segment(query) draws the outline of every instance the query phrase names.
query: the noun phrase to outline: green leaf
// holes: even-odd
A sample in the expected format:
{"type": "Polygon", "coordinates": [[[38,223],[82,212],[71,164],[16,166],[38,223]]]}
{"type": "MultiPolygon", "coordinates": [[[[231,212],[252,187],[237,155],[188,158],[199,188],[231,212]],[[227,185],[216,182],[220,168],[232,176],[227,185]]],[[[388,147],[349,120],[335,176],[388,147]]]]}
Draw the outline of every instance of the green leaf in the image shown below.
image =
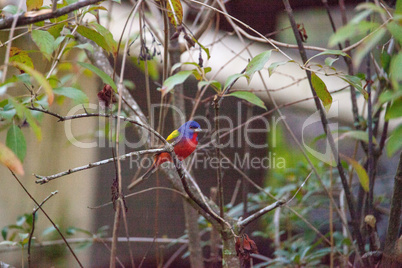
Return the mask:
{"type": "Polygon", "coordinates": [[[48,98],[48,102],[50,106],[53,103],[54,97],[52,89],[47,79],[39,72],[26,65],[19,62],[12,62],[11,64],[17,68],[32,76],[36,81],[37,79],[38,84],[42,86],[48,98]]]}
{"type": "MultiPolygon", "coordinates": [[[[353,131],[348,131],[339,136],[338,139],[339,140],[344,139],[342,138],[349,137],[358,140],[365,141],[363,142],[368,143],[368,133],[364,131],[359,130],[355,130],[353,131]]],[[[373,143],[375,144],[377,143],[375,138],[373,135],[373,143]]]]}
{"type": "Polygon", "coordinates": [[[241,77],[243,77],[246,75],[244,74],[232,74],[234,75],[230,75],[227,79],[225,83],[224,88],[225,89],[238,79],[241,77]]]}
{"type": "Polygon", "coordinates": [[[69,98],[73,100],[78,103],[87,103],[90,101],[89,100],[86,94],[82,91],[76,88],[70,87],[60,87],[58,88],[54,88],[53,90],[54,94],[59,95],[61,95],[69,98]]]}
{"type": "Polygon", "coordinates": [[[391,22],[387,24],[387,28],[388,30],[392,35],[397,40],[400,45],[402,45],[402,26],[395,21],[391,21],[391,22]]]}
{"type": "Polygon", "coordinates": [[[165,80],[162,86],[162,88],[158,88],[162,93],[162,95],[166,95],[169,92],[177,85],[183,83],[192,73],[193,75],[193,70],[184,70],[186,71],[181,71],[171,76],[165,80]]]}
{"type": "Polygon", "coordinates": [[[7,133],[6,142],[7,147],[11,149],[18,158],[20,159],[21,163],[22,163],[25,157],[27,148],[25,138],[21,130],[17,125],[13,124],[12,124],[7,133]]]}
{"type": "Polygon", "coordinates": [[[67,234],[69,235],[73,235],[77,233],[82,233],[88,235],[88,237],[92,237],[92,233],[91,232],[80,228],[74,227],[68,227],[66,231],[67,234]]]}
{"type": "Polygon", "coordinates": [[[9,229],[8,226],[5,226],[1,231],[3,239],[3,240],[7,240],[8,233],[9,229]]]}
{"type": "Polygon", "coordinates": [[[329,92],[324,82],[313,72],[311,74],[311,82],[314,89],[318,97],[319,97],[323,104],[327,112],[328,112],[331,106],[332,102],[332,97],[329,92]]]}
{"type": "Polygon", "coordinates": [[[402,14],[402,2],[401,0],[397,0],[395,6],[395,14],[402,14]]]}
{"type": "Polygon", "coordinates": [[[31,76],[27,73],[23,73],[21,74],[16,76],[17,80],[27,85],[28,86],[32,86],[31,80],[31,76]]]}
{"type": "Polygon", "coordinates": [[[359,181],[363,189],[367,192],[369,191],[369,178],[365,169],[355,160],[344,155],[341,155],[341,157],[345,159],[348,163],[352,165],[355,170],[356,174],[358,175],[359,181]]]}
{"type": "Polygon", "coordinates": [[[77,32],[83,36],[95,42],[98,46],[102,47],[105,51],[110,52],[111,50],[105,38],[101,34],[94,30],[84,26],[80,25],[77,28],[77,32]]]}
{"type": "Polygon", "coordinates": [[[57,49],[61,43],[65,40],[66,37],[64,36],[60,36],[56,38],[54,44],[53,42],[54,48],[55,49],[57,49]]]}
{"type": "Polygon", "coordinates": [[[29,235],[31,234],[28,233],[19,233],[18,235],[21,243],[24,245],[28,243],[29,239],[29,235]]]}
{"type": "Polygon", "coordinates": [[[0,109],[0,118],[5,119],[3,120],[11,121],[16,114],[16,110],[13,106],[9,104],[8,100],[6,99],[7,100],[3,100],[8,103],[2,108],[4,109],[0,109]]]}
{"type": "MultiPolygon", "coordinates": [[[[338,43],[342,43],[346,40],[348,40],[352,38],[359,37],[367,34],[367,32],[380,26],[378,23],[370,22],[363,20],[358,22],[352,21],[348,24],[341,28],[337,30],[337,32],[332,35],[329,40],[329,46],[332,47],[336,46],[338,43]]],[[[370,12],[366,14],[363,14],[362,19],[364,19],[370,12]]]]}
{"type": "Polygon", "coordinates": [[[271,76],[277,67],[278,67],[285,64],[291,62],[289,61],[284,61],[282,62],[275,62],[271,64],[268,68],[269,76],[271,76]]]}
{"type": "Polygon", "coordinates": [[[212,81],[200,81],[198,84],[199,87],[210,86],[218,93],[221,92],[222,87],[221,83],[215,80],[210,80],[212,81]]]}
{"type": "Polygon", "coordinates": [[[357,76],[346,75],[343,77],[339,77],[343,80],[348,83],[356,89],[363,95],[366,100],[368,99],[368,94],[366,90],[362,87],[361,78],[360,78],[357,76]]]}
{"type": "Polygon", "coordinates": [[[85,49],[92,53],[93,53],[94,49],[93,45],[89,43],[85,43],[83,44],[79,44],[74,47],[76,47],[81,49],[85,49]]]}
{"type": "Polygon", "coordinates": [[[42,7],[43,4],[43,0],[26,0],[26,3],[27,11],[37,10],[42,7]]]}
{"type": "Polygon", "coordinates": [[[60,34],[63,29],[66,24],[67,26],[67,23],[59,23],[57,24],[52,26],[47,30],[55,39],[60,36],[60,34]]]}
{"type": "Polygon", "coordinates": [[[38,140],[41,140],[42,136],[41,130],[32,114],[31,115],[31,111],[29,110],[23,105],[18,102],[14,99],[13,98],[9,98],[9,100],[13,105],[15,109],[18,116],[22,118],[25,117],[28,123],[35,134],[38,140]]]}
{"type": "Polygon", "coordinates": [[[386,73],[390,72],[389,71],[389,68],[391,60],[391,56],[388,52],[384,50],[384,52],[383,50],[380,56],[381,65],[386,73]]]}
{"type": "Polygon", "coordinates": [[[248,82],[249,84],[254,73],[261,70],[265,65],[268,61],[271,55],[272,51],[273,50],[269,50],[264,52],[263,52],[254,57],[248,64],[246,67],[246,69],[245,74],[248,82]]]}
{"type": "Polygon", "coordinates": [[[378,13],[382,14],[386,14],[385,10],[381,7],[380,6],[373,3],[360,3],[356,8],[358,11],[366,9],[367,10],[372,10],[370,11],[378,13]]]}
{"type": "Polygon", "coordinates": [[[91,22],[91,26],[95,28],[95,30],[103,36],[106,42],[111,49],[114,54],[116,54],[117,53],[118,45],[114,38],[112,34],[108,29],[97,23],[93,22],[92,24],[91,22]]]}
{"type": "Polygon", "coordinates": [[[53,226],[51,226],[43,230],[42,235],[43,236],[45,236],[52,233],[56,231],[56,228],[53,226]]]}
{"type": "MultiPolygon", "coordinates": [[[[13,5],[9,5],[5,6],[2,10],[2,12],[7,12],[13,15],[17,14],[18,8],[17,6],[13,5]]],[[[22,10],[19,11],[22,12],[22,10]]]]}
{"type": "Polygon", "coordinates": [[[384,36],[386,33],[386,29],[382,28],[380,28],[374,32],[367,38],[357,47],[353,62],[354,67],[356,68],[361,65],[360,64],[363,59],[379,42],[384,36]]]}
{"type": "Polygon", "coordinates": [[[39,48],[40,50],[48,60],[49,60],[54,50],[54,45],[55,39],[52,34],[46,31],[38,30],[32,30],[32,34],[31,32],[32,39],[39,48]]]}
{"type": "Polygon", "coordinates": [[[24,173],[23,167],[21,162],[15,154],[8,147],[1,143],[0,144],[0,164],[2,164],[11,170],[15,173],[22,176],[24,173]]]}
{"type": "Polygon", "coordinates": [[[396,152],[402,148],[402,124],[400,124],[396,129],[395,128],[387,141],[387,143],[386,148],[388,157],[392,157],[396,152]]]}
{"type": "Polygon", "coordinates": [[[388,120],[398,118],[402,116],[402,98],[401,98],[394,100],[391,106],[387,110],[385,115],[385,119],[388,120]]]}
{"type": "Polygon", "coordinates": [[[347,53],[343,52],[340,50],[326,50],[326,51],[319,53],[313,56],[309,59],[308,59],[304,65],[306,66],[308,62],[312,60],[314,58],[319,57],[317,56],[328,55],[334,55],[341,56],[346,57],[344,56],[350,57],[347,53]]]}
{"type": "Polygon", "coordinates": [[[400,51],[397,55],[392,57],[390,65],[390,77],[392,86],[394,90],[398,90],[399,92],[400,88],[402,79],[402,51],[400,51]]]}
{"type": "Polygon", "coordinates": [[[379,105],[381,105],[387,102],[395,100],[401,97],[402,97],[402,90],[396,91],[391,90],[387,90],[380,95],[379,100],[379,105]]]}
{"type": "Polygon", "coordinates": [[[238,91],[228,94],[228,96],[231,96],[246,100],[247,101],[253,104],[266,110],[268,110],[267,109],[263,101],[253,93],[252,92],[244,91],[238,91]]]}
{"type": "Polygon", "coordinates": [[[326,64],[324,65],[331,66],[332,66],[334,62],[335,62],[340,58],[335,58],[327,57],[324,62],[326,64]]]}
{"type": "Polygon", "coordinates": [[[115,90],[113,91],[117,92],[117,87],[111,77],[101,70],[91,64],[83,62],[78,62],[78,64],[87,69],[93,72],[99,76],[105,84],[108,84],[115,90]]]}
{"type": "Polygon", "coordinates": [[[202,45],[197,39],[192,36],[192,38],[196,44],[198,44],[201,48],[207,55],[207,59],[210,59],[210,53],[209,49],[202,45]]]}

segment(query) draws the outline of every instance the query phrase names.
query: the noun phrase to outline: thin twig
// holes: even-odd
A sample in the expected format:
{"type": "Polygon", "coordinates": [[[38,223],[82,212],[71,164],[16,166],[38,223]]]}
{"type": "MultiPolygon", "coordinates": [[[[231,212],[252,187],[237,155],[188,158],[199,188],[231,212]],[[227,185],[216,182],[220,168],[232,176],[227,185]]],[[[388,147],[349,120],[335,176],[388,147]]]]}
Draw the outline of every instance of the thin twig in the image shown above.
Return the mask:
{"type": "Polygon", "coordinates": [[[77,262],[80,267],[84,267],[83,266],[76,255],[64,236],[58,227],[48,215],[45,211],[40,205],[29,192],[25,187],[14,173],[14,172],[10,170],[11,173],[23,189],[34,203],[36,204],[46,217],[51,223],[61,237],[63,241],[61,244],[65,244],[68,248],[71,253],[77,262]]]}
{"type": "MultiPolygon", "coordinates": [[[[123,215],[125,226],[127,227],[127,219],[123,210],[125,210],[124,199],[122,192],[122,184],[121,167],[121,163],[120,158],[117,158],[117,199],[115,215],[113,229],[113,238],[111,247],[110,262],[110,268],[114,268],[116,266],[117,246],[117,239],[119,228],[121,215],[123,215]]],[[[118,103],[117,119],[116,130],[116,155],[120,155],[119,150],[120,127],[121,121],[120,117],[122,106],[123,83],[125,66],[126,61],[127,57],[127,52],[129,45],[129,38],[127,38],[126,41],[121,65],[120,78],[118,85],[118,92],[119,96],[118,103]]],[[[132,28],[136,12],[141,5],[142,1],[143,0],[139,0],[134,9],[131,23],[128,31],[128,35],[130,35],[132,28]]],[[[133,259],[131,248],[129,242],[129,248],[132,265],[134,267],[134,257],[133,259]]],[[[129,236],[127,228],[126,228],[127,236],[129,236]]]]}
{"type": "MultiPolygon", "coordinates": [[[[125,195],[124,196],[125,200],[126,199],[133,196],[155,190],[164,190],[171,191],[182,196],[185,200],[186,198],[187,200],[188,196],[181,192],[171,188],[163,187],[152,187],[140,191],[125,195]]],[[[113,204],[113,202],[108,202],[106,203],[98,206],[92,207],[87,207],[90,209],[97,209],[108,206],[113,204]]]]}
{"type": "MultiPolygon", "coordinates": [[[[353,117],[354,121],[354,125],[356,129],[360,129],[359,119],[358,108],[356,97],[356,92],[355,88],[351,85],[350,84],[350,89],[352,108],[353,117]]],[[[322,0],[327,12],[333,32],[336,33],[337,29],[336,28],[335,23],[332,17],[329,5],[327,0],[322,0]]],[[[348,56],[344,56],[343,58],[347,66],[349,75],[353,75],[354,70],[353,69],[352,61],[350,57],[351,53],[352,52],[348,51],[348,56]]],[[[340,0],[339,3],[340,8],[342,15],[341,14],[343,21],[343,25],[347,25],[347,21],[345,13],[344,4],[342,0],[340,0]]],[[[338,43],[338,46],[339,50],[343,50],[343,47],[341,43],[338,43]]],[[[349,40],[345,40],[345,46],[349,46],[350,44],[349,40]]]]}
{"type": "Polygon", "coordinates": [[[152,133],[166,145],[170,145],[163,137],[163,136],[153,129],[148,125],[144,123],[141,123],[136,120],[133,119],[115,115],[98,113],[87,113],[68,116],[62,116],[58,114],[42,108],[34,107],[28,107],[28,109],[37,111],[45,113],[53,116],[59,119],[59,121],[64,121],[82,118],[91,117],[107,117],[105,118],[111,117],[116,119],[119,118],[124,121],[129,122],[138,126],[152,133]]]}
{"type": "Polygon", "coordinates": [[[90,163],[86,165],[74,168],[58,173],[49,176],[45,176],[34,174],[35,177],[39,179],[35,181],[35,182],[39,184],[44,184],[61,177],[67,175],[84,170],[103,165],[116,161],[117,159],[124,160],[130,157],[134,156],[138,156],[146,154],[154,154],[163,152],[167,152],[168,150],[164,148],[159,148],[161,149],[150,149],[133,152],[128,153],[120,156],[118,157],[114,157],[96,162],[90,163]]]}
{"type": "Polygon", "coordinates": [[[30,234],[29,233],[28,247],[27,251],[28,255],[28,267],[31,267],[31,244],[35,227],[35,219],[37,211],[41,208],[43,204],[53,196],[59,192],[57,190],[53,192],[42,201],[39,206],[35,208],[32,214],[32,228],[30,234]]]}

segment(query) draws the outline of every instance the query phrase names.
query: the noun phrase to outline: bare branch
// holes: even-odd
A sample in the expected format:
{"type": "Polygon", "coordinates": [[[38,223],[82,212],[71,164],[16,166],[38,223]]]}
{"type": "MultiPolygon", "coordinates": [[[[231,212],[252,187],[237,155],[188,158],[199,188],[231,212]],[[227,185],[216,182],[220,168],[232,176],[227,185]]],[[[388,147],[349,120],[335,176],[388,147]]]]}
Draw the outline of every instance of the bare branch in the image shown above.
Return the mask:
{"type": "Polygon", "coordinates": [[[238,222],[238,225],[240,229],[244,228],[247,225],[252,222],[256,220],[260,217],[269,212],[281,206],[287,202],[284,200],[279,200],[274,203],[263,208],[245,219],[238,222]]]}
{"type": "Polygon", "coordinates": [[[158,153],[165,152],[169,151],[165,148],[161,148],[163,149],[151,149],[133,152],[128,153],[120,156],[107,159],[92,163],[79,167],[78,167],[61,172],[53,175],[47,176],[43,176],[35,174],[34,175],[34,176],[39,179],[35,182],[39,184],[44,184],[49,182],[50,181],[66,175],[67,175],[84,170],[99,166],[113,162],[118,159],[123,160],[124,160],[132,156],[138,156],[146,154],[153,154],[158,153]]]}
{"type": "Polygon", "coordinates": [[[103,0],[81,0],[75,3],[59,9],[53,12],[49,8],[49,12],[44,14],[39,14],[35,16],[35,12],[26,12],[19,15],[11,16],[7,17],[4,19],[0,20],[0,29],[8,29],[12,26],[15,16],[17,16],[17,21],[16,26],[22,26],[31,24],[49,19],[56,18],[74,11],[86,6],[105,1],[103,0]]]}

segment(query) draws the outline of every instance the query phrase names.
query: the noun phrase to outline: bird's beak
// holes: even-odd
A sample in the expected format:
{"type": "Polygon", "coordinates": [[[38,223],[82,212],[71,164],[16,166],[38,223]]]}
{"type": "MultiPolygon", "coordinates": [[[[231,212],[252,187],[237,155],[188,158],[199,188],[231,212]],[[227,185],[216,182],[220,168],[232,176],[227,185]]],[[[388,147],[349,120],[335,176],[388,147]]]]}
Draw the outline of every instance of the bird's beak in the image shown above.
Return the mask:
{"type": "Polygon", "coordinates": [[[193,131],[197,133],[199,132],[201,132],[204,131],[200,128],[198,128],[193,131]]]}

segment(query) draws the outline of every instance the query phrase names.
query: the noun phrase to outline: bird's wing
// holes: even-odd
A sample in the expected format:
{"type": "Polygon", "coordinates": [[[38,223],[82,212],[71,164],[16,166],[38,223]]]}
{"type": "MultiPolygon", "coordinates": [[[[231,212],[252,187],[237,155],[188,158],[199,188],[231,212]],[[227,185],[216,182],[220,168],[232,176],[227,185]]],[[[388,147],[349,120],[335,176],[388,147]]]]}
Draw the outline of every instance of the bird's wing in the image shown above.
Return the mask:
{"type": "Polygon", "coordinates": [[[181,135],[179,131],[178,130],[174,130],[167,138],[166,141],[171,142],[172,142],[178,137],[181,135]]]}

